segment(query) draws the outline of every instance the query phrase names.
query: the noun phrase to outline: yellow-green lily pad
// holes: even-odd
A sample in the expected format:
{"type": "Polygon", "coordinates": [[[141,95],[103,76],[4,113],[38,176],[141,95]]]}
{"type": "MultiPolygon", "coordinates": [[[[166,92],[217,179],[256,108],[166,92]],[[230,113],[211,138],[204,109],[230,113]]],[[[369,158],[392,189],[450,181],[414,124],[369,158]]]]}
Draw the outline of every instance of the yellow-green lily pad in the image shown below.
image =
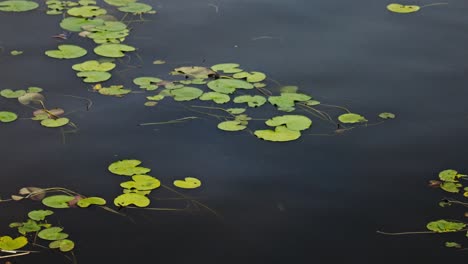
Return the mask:
{"type": "Polygon", "coordinates": [[[28,217],[33,220],[40,221],[44,220],[45,218],[46,217],[53,214],[53,211],[49,210],[33,210],[35,211],[31,211],[28,213],[28,217]]]}
{"type": "Polygon", "coordinates": [[[27,245],[28,241],[26,237],[22,236],[18,237],[14,239],[12,237],[8,236],[4,236],[0,237],[0,249],[3,250],[16,250],[21,248],[27,245]]]}
{"type": "Polygon", "coordinates": [[[63,240],[58,240],[54,241],[49,244],[49,248],[53,249],[57,249],[57,248],[62,252],[67,252],[72,251],[75,245],[73,241],[68,239],[61,239],[63,240]]]}
{"type": "Polygon", "coordinates": [[[233,75],[234,78],[239,79],[245,79],[248,81],[246,82],[253,83],[260,82],[266,79],[266,75],[265,74],[261,72],[257,72],[253,71],[254,72],[240,72],[233,75]]]}
{"type": "Polygon", "coordinates": [[[343,114],[338,117],[338,120],[343,123],[361,123],[369,121],[364,117],[358,114],[352,113],[345,113],[347,114],[343,114]]]}
{"type": "Polygon", "coordinates": [[[14,91],[10,89],[4,89],[0,91],[0,95],[6,98],[12,99],[13,98],[18,98],[26,94],[26,91],[24,90],[18,90],[14,91]]]}
{"type": "Polygon", "coordinates": [[[237,68],[241,65],[234,63],[225,63],[221,64],[218,64],[211,66],[212,71],[221,72],[228,74],[242,72],[243,70],[239,68],[237,68]]]}
{"type": "Polygon", "coordinates": [[[461,230],[466,227],[465,223],[449,221],[445,220],[441,220],[433,221],[427,224],[426,228],[434,232],[439,233],[456,232],[461,230]]]}
{"type": "Polygon", "coordinates": [[[98,55],[100,55],[106,57],[116,58],[123,57],[125,56],[125,52],[135,51],[136,49],[133,47],[128,45],[122,44],[104,44],[97,46],[94,50],[94,52],[98,55]]]}
{"type": "Polygon", "coordinates": [[[151,171],[149,168],[139,167],[137,166],[141,164],[141,161],[137,160],[121,160],[113,163],[109,165],[108,170],[114,174],[127,176],[131,176],[137,174],[145,174],[151,171]]]}
{"type": "Polygon", "coordinates": [[[274,117],[266,121],[267,126],[275,126],[273,127],[284,125],[290,130],[299,131],[307,129],[311,126],[312,122],[308,117],[300,115],[282,115],[284,116],[280,116],[274,117]]]}
{"type": "Polygon", "coordinates": [[[250,83],[242,80],[230,79],[219,79],[208,82],[207,85],[210,89],[220,93],[228,94],[232,94],[237,89],[252,89],[255,87],[250,83]]]}
{"type": "Polygon", "coordinates": [[[65,44],[63,45],[59,45],[57,50],[49,50],[45,52],[46,55],[53,58],[60,59],[72,59],[81,57],[87,54],[86,50],[78,46],[74,45],[69,45],[65,44]]]}
{"type": "Polygon", "coordinates": [[[222,122],[217,125],[218,129],[220,129],[226,131],[240,131],[245,129],[247,127],[244,125],[242,125],[240,121],[235,120],[233,121],[226,121],[222,122]]]}
{"type": "Polygon", "coordinates": [[[82,208],[86,208],[90,206],[91,205],[97,205],[102,206],[106,204],[106,202],[103,198],[99,197],[86,197],[88,198],[80,199],[77,203],[77,205],[82,208]]]}
{"type": "Polygon", "coordinates": [[[42,120],[41,123],[42,126],[50,128],[54,128],[61,127],[66,125],[71,121],[67,118],[65,118],[51,119],[50,118],[48,119],[42,120]]]}
{"type": "Polygon", "coordinates": [[[7,111],[0,111],[0,122],[5,123],[13,122],[13,121],[17,120],[18,116],[15,113],[7,111]]]}
{"type": "Polygon", "coordinates": [[[193,189],[197,188],[201,186],[201,182],[199,179],[192,177],[187,177],[183,180],[176,180],[173,182],[174,186],[184,189],[193,189]]]}
{"type": "Polygon", "coordinates": [[[291,130],[284,126],[277,126],[274,131],[272,130],[256,130],[254,133],[258,138],[263,139],[269,141],[277,142],[281,142],[292,141],[298,139],[301,135],[302,134],[298,131],[291,130]]]}
{"type": "Polygon", "coordinates": [[[222,93],[214,92],[206,92],[208,93],[204,93],[199,99],[203,101],[207,101],[211,100],[218,104],[222,104],[226,103],[230,101],[230,96],[222,93]]]}
{"type": "Polygon", "coordinates": [[[121,183],[120,186],[127,189],[135,189],[141,191],[153,190],[154,189],[159,188],[161,184],[159,180],[151,176],[147,175],[136,175],[132,176],[133,181],[129,181],[121,183]]]}
{"type": "Polygon", "coordinates": [[[54,196],[49,196],[43,199],[42,202],[45,205],[52,208],[56,208],[58,209],[65,208],[69,208],[69,202],[76,198],[75,197],[67,195],[52,195],[54,196]]]}
{"type": "Polygon", "coordinates": [[[150,200],[145,196],[137,193],[125,193],[118,196],[118,197],[114,199],[114,204],[117,206],[121,206],[123,207],[128,206],[133,204],[134,205],[138,207],[146,207],[150,204],[150,200]]]}
{"type": "Polygon", "coordinates": [[[112,75],[110,73],[102,71],[81,71],[77,73],[78,78],[79,77],[84,77],[83,81],[87,83],[95,83],[102,82],[106,81],[110,79],[112,75]]]}
{"type": "Polygon", "coordinates": [[[421,8],[420,6],[414,5],[405,5],[394,3],[390,3],[392,4],[387,5],[387,9],[392,12],[405,14],[407,13],[411,13],[419,11],[421,8]]]}
{"type": "Polygon", "coordinates": [[[45,240],[59,240],[66,239],[69,235],[65,233],[62,233],[63,228],[57,227],[49,227],[51,228],[44,229],[40,231],[37,235],[41,238],[45,240]]]}
{"type": "Polygon", "coordinates": [[[257,95],[253,96],[249,95],[242,95],[234,98],[234,103],[247,103],[249,107],[258,107],[263,105],[266,101],[265,97],[257,95]]]}

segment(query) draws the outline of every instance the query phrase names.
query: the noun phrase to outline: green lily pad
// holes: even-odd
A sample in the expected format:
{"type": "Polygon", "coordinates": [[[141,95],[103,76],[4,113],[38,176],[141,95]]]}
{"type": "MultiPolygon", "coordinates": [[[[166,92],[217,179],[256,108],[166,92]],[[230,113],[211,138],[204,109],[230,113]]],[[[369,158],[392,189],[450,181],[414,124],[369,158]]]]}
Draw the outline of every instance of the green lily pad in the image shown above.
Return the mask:
{"type": "Polygon", "coordinates": [[[68,118],[60,118],[56,119],[46,119],[41,121],[41,125],[45,127],[54,128],[61,127],[66,125],[70,122],[68,118]]]}
{"type": "Polygon", "coordinates": [[[272,130],[256,130],[254,133],[258,138],[263,139],[269,141],[277,142],[281,142],[292,141],[298,139],[301,135],[302,134],[298,131],[294,131],[289,129],[285,126],[277,126],[274,131],[272,130]]]}
{"type": "Polygon", "coordinates": [[[313,106],[320,105],[320,101],[314,100],[307,100],[309,101],[305,101],[304,103],[309,106],[313,106]]]}
{"type": "Polygon", "coordinates": [[[170,73],[173,75],[183,75],[197,79],[207,79],[216,75],[216,72],[212,71],[212,70],[205,67],[197,66],[185,66],[183,67],[175,68],[173,72],[170,73]]]}
{"type": "Polygon", "coordinates": [[[122,189],[123,193],[134,193],[142,195],[147,195],[151,193],[151,190],[145,191],[141,191],[134,189],[123,189],[123,191],[122,189]]]}
{"type": "Polygon", "coordinates": [[[161,95],[155,95],[153,96],[149,96],[145,97],[149,100],[154,101],[159,101],[165,98],[165,96],[161,95]]]}
{"type": "Polygon", "coordinates": [[[401,13],[403,14],[416,12],[420,10],[421,8],[420,6],[414,5],[403,5],[395,3],[394,3],[387,5],[387,9],[392,12],[397,13],[401,13]]]}
{"type": "Polygon", "coordinates": [[[115,6],[125,6],[131,3],[133,3],[137,1],[138,0],[104,0],[107,4],[115,6]]]}
{"type": "Polygon", "coordinates": [[[96,83],[105,81],[110,79],[112,75],[110,73],[102,71],[80,71],[82,72],[78,72],[77,75],[79,77],[84,77],[83,81],[87,83],[96,83]]]}
{"type": "Polygon", "coordinates": [[[15,113],[6,111],[0,111],[0,122],[4,123],[13,122],[13,121],[17,120],[18,116],[15,113]]]}
{"type": "Polygon", "coordinates": [[[158,188],[161,184],[159,180],[151,176],[147,175],[136,175],[132,176],[133,181],[129,181],[121,183],[120,186],[127,189],[135,189],[140,191],[144,191],[151,190],[158,188]]]}
{"type": "Polygon", "coordinates": [[[120,160],[109,165],[108,170],[114,174],[120,175],[131,176],[137,174],[145,174],[151,171],[149,168],[139,167],[137,166],[141,164],[141,161],[137,160],[120,160]]]}
{"type": "Polygon", "coordinates": [[[266,121],[267,126],[274,126],[274,127],[282,125],[286,125],[286,126],[289,130],[298,131],[304,130],[309,128],[311,126],[312,122],[308,117],[300,115],[282,115],[284,116],[280,116],[274,117],[266,121]]]}
{"type": "Polygon", "coordinates": [[[137,50],[133,47],[128,45],[122,44],[102,44],[104,45],[97,46],[94,50],[94,52],[98,55],[100,55],[106,57],[117,58],[126,56],[124,52],[136,51],[134,50],[137,50]]]}
{"type": "Polygon", "coordinates": [[[66,239],[69,235],[65,233],[62,233],[63,228],[57,227],[49,227],[51,228],[44,229],[37,234],[41,239],[48,240],[59,240],[66,239]]]}
{"type": "Polygon", "coordinates": [[[156,13],[153,10],[152,6],[142,3],[138,3],[134,2],[136,3],[130,3],[125,6],[119,7],[118,10],[122,12],[125,12],[135,14],[152,13],[156,13]]]}
{"type": "Polygon", "coordinates": [[[60,249],[61,252],[67,252],[72,251],[75,245],[73,241],[71,240],[65,239],[61,239],[63,240],[58,240],[54,241],[49,244],[49,248],[54,249],[60,249]]]}
{"type": "Polygon", "coordinates": [[[228,79],[216,79],[218,80],[214,80],[207,83],[207,86],[211,89],[217,92],[227,94],[232,94],[237,89],[252,89],[255,87],[250,83],[242,80],[228,79]]]}
{"type": "Polygon", "coordinates": [[[20,1],[13,0],[9,1],[1,1],[0,4],[0,11],[13,12],[23,12],[33,10],[39,7],[39,6],[40,5],[35,2],[31,1],[20,1]]]}
{"type": "Polygon", "coordinates": [[[103,95],[114,96],[122,96],[131,92],[131,90],[127,89],[123,89],[123,85],[112,85],[112,86],[99,89],[99,93],[103,95]]]}
{"type": "Polygon", "coordinates": [[[75,7],[68,10],[67,13],[72,16],[78,17],[82,17],[87,18],[94,17],[102,15],[104,15],[108,12],[106,10],[101,8],[97,6],[82,6],[80,7],[75,7]]]}
{"type": "Polygon", "coordinates": [[[457,178],[458,172],[456,170],[448,169],[446,170],[444,170],[439,173],[439,178],[444,181],[449,182],[458,182],[457,178]]]}
{"type": "Polygon", "coordinates": [[[444,183],[440,184],[440,188],[444,190],[445,191],[452,193],[457,193],[459,192],[461,187],[462,187],[462,184],[451,182],[442,182],[444,183]]]}
{"type": "Polygon", "coordinates": [[[46,217],[53,214],[53,211],[49,210],[33,210],[35,211],[31,211],[28,213],[28,217],[33,220],[40,221],[44,220],[45,218],[46,217]]]}
{"type": "Polygon", "coordinates": [[[23,54],[23,51],[13,50],[9,53],[13,56],[17,56],[23,54]]]}
{"type": "Polygon", "coordinates": [[[221,64],[218,64],[211,66],[212,71],[221,72],[228,74],[242,72],[243,70],[239,68],[237,68],[241,65],[234,63],[225,63],[221,64]]]}
{"type": "Polygon", "coordinates": [[[76,198],[75,197],[67,195],[52,195],[54,196],[49,196],[43,199],[42,202],[45,205],[52,208],[59,208],[57,209],[64,208],[69,208],[69,202],[76,198]]]}
{"type": "Polygon", "coordinates": [[[162,80],[158,78],[152,77],[138,77],[133,80],[133,83],[139,86],[140,88],[148,90],[156,90],[158,87],[157,83],[160,83],[162,80]]]}
{"type": "Polygon", "coordinates": [[[96,1],[92,0],[80,0],[78,3],[83,6],[92,5],[96,5],[97,3],[96,1]]]}
{"type": "Polygon", "coordinates": [[[27,89],[27,93],[39,93],[43,91],[43,89],[39,87],[28,87],[27,89]]]}
{"type": "Polygon", "coordinates": [[[241,114],[245,112],[247,110],[244,108],[230,108],[225,110],[227,111],[231,114],[237,115],[235,114],[241,114]]]}
{"type": "Polygon", "coordinates": [[[428,223],[426,227],[430,230],[434,232],[441,233],[454,232],[459,231],[466,227],[466,224],[458,222],[454,222],[445,220],[439,220],[428,223]]]}
{"type": "Polygon", "coordinates": [[[0,95],[6,98],[10,98],[8,99],[14,98],[18,98],[26,94],[26,91],[24,90],[18,90],[14,91],[10,89],[4,89],[0,91],[0,95]]]}
{"type": "Polygon", "coordinates": [[[338,120],[343,123],[358,123],[367,122],[368,120],[364,117],[358,114],[352,113],[345,113],[347,114],[343,114],[338,117],[338,120]]]}
{"type": "Polygon", "coordinates": [[[233,75],[233,77],[237,79],[245,79],[250,83],[260,82],[266,79],[266,75],[264,73],[258,72],[240,72],[233,75]]]}
{"type": "Polygon", "coordinates": [[[267,99],[271,104],[278,107],[278,110],[289,112],[293,111],[294,110],[295,102],[303,102],[307,101],[311,99],[311,97],[307,95],[298,93],[281,93],[281,95],[279,96],[271,96],[267,99]]]}
{"type": "Polygon", "coordinates": [[[183,180],[176,180],[173,182],[174,186],[184,189],[193,189],[197,188],[201,186],[201,182],[199,179],[191,177],[187,177],[183,180]]]}
{"type": "Polygon", "coordinates": [[[234,103],[247,103],[249,107],[258,107],[263,105],[266,101],[265,97],[257,95],[253,96],[249,95],[241,95],[243,96],[238,96],[235,98],[234,99],[234,103]]]}
{"type": "Polygon", "coordinates": [[[283,93],[297,93],[298,89],[298,86],[283,86],[280,88],[280,92],[283,93]]]}
{"type": "Polygon", "coordinates": [[[82,208],[86,208],[90,206],[91,205],[97,205],[102,206],[106,204],[106,202],[103,198],[99,197],[86,197],[88,198],[80,199],[77,203],[77,205],[82,208]]]}
{"type": "Polygon", "coordinates": [[[174,96],[174,100],[177,101],[189,101],[195,99],[199,97],[203,94],[203,91],[200,89],[192,87],[184,87],[182,88],[171,90],[171,95],[174,96]]]}
{"type": "Polygon", "coordinates": [[[53,58],[60,59],[72,59],[81,57],[87,54],[86,50],[78,46],[74,45],[69,45],[63,44],[65,45],[60,45],[58,46],[58,50],[49,50],[45,52],[46,55],[53,58]]]}
{"type": "Polygon", "coordinates": [[[114,204],[117,206],[121,206],[123,207],[128,206],[133,204],[134,205],[138,207],[146,207],[150,204],[150,200],[145,196],[140,194],[134,193],[127,193],[120,195],[114,199],[114,204]]]}
{"type": "Polygon", "coordinates": [[[445,246],[448,248],[462,248],[462,245],[458,243],[454,242],[445,242],[445,246]]]}
{"type": "Polygon", "coordinates": [[[80,32],[83,30],[82,27],[103,25],[104,24],[104,20],[95,18],[95,19],[84,18],[74,17],[68,17],[63,19],[60,23],[60,27],[65,30],[73,32],[80,32]]]}
{"type": "Polygon", "coordinates": [[[102,72],[106,72],[111,70],[115,68],[117,64],[110,62],[105,62],[101,63],[95,60],[90,60],[82,63],[76,64],[72,66],[72,69],[76,71],[80,71],[87,72],[91,71],[91,72],[95,71],[102,72]]]}
{"type": "Polygon", "coordinates": [[[222,104],[226,103],[230,101],[230,99],[229,95],[224,94],[216,92],[206,92],[208,93],[204,93],[199,99],[203,101],[207,101],[211,100],[218,104],[222,104]]]}
{"type": "Polygon", "coordinates": [[[384,113],[380,113],[378,116],[383,119],[394,119],[396,117],[395,114],[387,112],[382,112],[384,113]]]}
{"type": "Polygon", "coordinates": [[[3,250],[16,250],[21,248],[27,245],[28,241],[26,237],[22,236],[18,237],[14,239],[12,237],[8,236],[4,236],[0,237],[0,249],[3,250]]]}
{"type": "Polygon", "coordinates": [[[240,121],[226,121],[222,122],[217,125],[218,129],[220,129],[226,131],[240,131],[245,129],[247,127],[244,125],[242,125],[240,121]]]}
{"type": "Polygon", "coordinates": [[[20,224],[18,227],[18,232],[21,234],[26,235],[27,233],[36,232],[40,230],[41,228],[41,226],[35,221],[31,219],[28,220],[28,221],[24,223],[20,223],[20,224]]]}

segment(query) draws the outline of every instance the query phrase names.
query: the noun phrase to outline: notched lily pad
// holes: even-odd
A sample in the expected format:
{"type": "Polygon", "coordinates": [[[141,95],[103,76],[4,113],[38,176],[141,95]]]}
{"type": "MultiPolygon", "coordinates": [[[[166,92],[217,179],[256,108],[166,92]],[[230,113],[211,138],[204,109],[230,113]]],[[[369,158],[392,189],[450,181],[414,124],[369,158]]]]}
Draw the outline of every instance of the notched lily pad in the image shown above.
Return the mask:
{"type": "Polygon", "coordinates": [[[174,96],[174,100],[177,101],[189,101],[195,99],[199,97],[203,94],[203,91],[200,89],[193,87],[182,87],[184,88],[174,89],[170,91],[171,95],[174,96]]]}
{"type": "Polygon", "coordinates": [[[77,76],[80,77],[84,78],[83,81],[87,83],[95,83],[102,82],[106,81],[110,79],[112,75],[110,73],[102,71],[82,71],[77,73],[77,76]]]}
{"type": "Polygon", "coordinates": [[[343,123],[351,123],[349,124],[356,123],[361,123],[369,121],[364,117],[358,114],[352,113],[345,113],[347,114],[343,114],[338,117],[338,120],[343,123]]]}
{"type": "Polygon", "coordinates": [[[396,117],[395,114],[387,112],[382,112],[384,113],[380,113],[379,116],[380,118],[385,119],[394,119],[396,117]]]}
{"type": "Polygon", "coordinates": [[[10,89],[4,89],[0,91],[0,95],[6,98],[10,98],[8,99],[14,98],[18,98],[26,94],[26,91],[24,90],[18,90],[14,91],[10,89]]]}
{"type": "Polygon", "coordinates": [[[208,93],[204,93],[199,99],[203,101],[207,101],[211,100],[218,104],[222,104],[226,103],[230,101],[230,99],[229,95],[224,94],[216,92],[206,92],[208,93]]]}
{"type": "Polygon", "coordinates": [[[0,4],[0,11],[13,12],[23,12],[33,10],[39,7],[39,6],[40,5],[33,1],[20,1],[13,0],[9,1],[1,1],[0,4]]]}
{"type": "Polygon", "coordinates": [[[274,117],[266,121],[267,126],[272,126],[276,127],[277,126],[286,125],[287,128],[294,131],[301,131],[307,129],[311,126],[312,122],[308,117],[300,115],[282,115],[284,116],[280,116],[274,117]]]}
{"type": "Polygon", "coordinates": [[[441,219],[443,220],[439,220],[428,223],[426,227],[430,230],[437,233],[441,233],[454,232],[459,231],[466,227],[466,224],[458,222],[449,221],[445,220],[441,219]]]}
{"type": "Polygon", "coordinates": [[[135,189],[141,191],[146,191],[155,189],[160,187],[161,184],[159,180],[151,176],[147,175],[135,175],[131,177],[133,181],[129,181],[121,183],[120,186],[127,189],[135,189]]]}
{"type": "Polygon", "coordinates": [[[145,196],[140,194],[134,193],[127,193],[120,195],[114,199],[114,204],[117,206],[121,206],[123,207],[128,206],[133,204],[134,205],[138,207],[146,207],[150,204],[150,200],[145,196]]]}
{"type": "Polygon", "coordinates": [[[71,121],[67,118],[65,118],[51,119],[50,118],[48,119],[42,120],[41,123],[42,126],[50,128],[54,128],[61,127],[66,125],[71,121]]]}
{"type": "Polygon", "coordinates": [[[109,165],[108,170],[114,174],[127,176],[131,176],[137,174],[145,174],[151,171],[149,168],[139,167],[137,166],[141,164],[141,161],[137,160],[120,160],[109,165]]]}
{"type": "Polygon", "coordinates": [[[31,211],[28,213],[28,217],[33,220],[40,221],[44,220],[46,217],[53,214],[53,211],[49,210],[33,210],[35,211],[31,211]]]}
{"type": "Polygon", "coordinates": [[[0,249],[3,250],[16,250],[22,248],[27,245],[28,241],[26,237],[22,236],[18,237],[14,239],[12,237],[8,236],[4,236],[0,237],[0,249]]]}
{"type": "Polygon", "coordinates": [[[41,238],[45,240],[59,240],[66,239],[69,235],[65,233],[62,233],[63,228],[57,227],[49,227],[51,228],[44,229],[40,231],[37,235],[41,238]]]}
{"type": "Polygon", "coordinates": [[[253,83],[260,82],[266,79],[266,75],[264,73],[260,72],[255,72],[255,71],[253,72],[240,72],[233,75],[234,78],[239,79],[245,79],[248,81],[246,82],[253,83]]]}
{"type": "Polygon", "coordinates": [[[245,129],[247,127],[244,125],[242,125],[240,121],[235,120],[233,121],[226,121],[222,122],[217,125],[218,129],[226,131],[240,131],[245,129]]]}
{"type": "Polygon", "coordinates": [[[72,66],[72,70],[73,69],[77,71],[81,71],[84,72],[91,71],[106,72],[111,70],[115,68],[117,64],[110,62],[106,62],[100,63],[99,61],[95,60],[90,60],[82,63],[76,64],[72,66]]]}
{"type": "Polygon", "coordinates": [[[70,45],[64,44],[65,45],[60,45],[58,46],[58,50],[49,50],[45,52],[46,55],[53,58],[60,59],[72,59],[81,57],[87,54],[86,50],[78,46],[74,45],[70,45]]]}
{"type": "Polygon", "coordinates": [[[243,96],[238,96],[234,98],[234,103],[247,103],[249,107],[258,107],[263,105],[266,101],[265,97],[257,95],[253,96],[249,95],[241,95],[243,96]]]}
{"type": "Polygon", "coordinates": [[[116,58],[123,57],[125,56],[125,52],[135,51],[137,49],[133,47],[128,45],[122,44],[103,44],[98,46],[94,49],[94,52],[98,55],[100,55],[105,57],[116,58]]]}
{"type": "Polygon", "coordinates": [[[201,186],[201,182],[199,179],[191,177],[187,177],[183,180],[176,180],[173,182],[174,186],[184,189],[193,189],[197,188],[201,186]]]}
{"type": "Polygon", "coordinates": [[[68,239],[61,239],[63,240],[58,240],[54,241],[49,244],[49,248],[54,249],[60,249],[61,252],[67,252],[72,251],[75,245],[73,241],[68,239]]]}
{"type": "Polygon", "coordinates": [[[419,11],[421,8],[420,6],[414,5],[405,5],[394,3],[390,3],[392,4],[387,5],[387,9],[392,12],[396,13],[400,13],[404,14],[407,13],[411,13],[419,11]]]}
{"type": "Polygon", "coordinates": [[[217,64],[212,66],[211,69],[214,71],[218,72],[222,72],[228,74],[242,72],[243,70],[237,67],[240,67],[240,65],[235,63],[224,63],[222,64],[217,64]]]}
{"type": "Polygon", "coordinates": [[[272,130],[256,130],[254,133],[258,138],[263,139],[268,141],[279,142],[283,142],[292,141],[298,139],[301,135],[302,134],[298,131],[294,131],[289,129],[285,126],[277,126],[274,131],[272,130]]]}
{"type": "Polygon", "coordinates": [[[207,86],[211,89],[217,92],[226,94],[230,94],[234,93],[236,89],[252,89],[255,87],[250,83],[242,80],[228,79],[216,79],[218,80],[214,80],[207,83],[207,86]]]}
{"type": "Polygon", "coordinates": [[[54,196],[49,196],[43,199],[42,202],[45,205],[52,208],[59,208],[57,209],[64,208],[69,208],[69,202],[76,198],[75,197],[67,195],[52,195],[54,196]]]}
{"type": "Polygon", "coordinates": [[[87,18],[94,17],[102,15],[104,15],[108,12],[106,10],[101,8],[97,6],[88,6],[75,7],[68,10],[67,13],[72,16],[78,17],[82,17],[87,18]]]}
{"type": "Polygon", "coordinates": [[[0,111],[0,122],[3,123],[7,123],[15,121],[18,117],[15,113],[7,111],[0,111]]]}

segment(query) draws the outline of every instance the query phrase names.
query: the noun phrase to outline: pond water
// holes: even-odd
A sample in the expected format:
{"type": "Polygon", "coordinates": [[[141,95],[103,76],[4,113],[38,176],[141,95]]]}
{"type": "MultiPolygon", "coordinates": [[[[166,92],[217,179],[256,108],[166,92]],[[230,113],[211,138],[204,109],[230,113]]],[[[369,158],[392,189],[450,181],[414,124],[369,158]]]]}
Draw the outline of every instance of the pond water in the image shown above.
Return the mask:
{"type": "MultiPolygon", "coordinates": [[[[75,254],[79,263],[134,263],[145,262],[198,263],[335,263],[339,261],[391,263],[429,263],[464,261],[467,254],[443,247],[445,242],[457,238],[463,239],[463,234],[445,235],[386,236],[377,234],[377,230],[396,232],[425,230],[426,223],[433,220],[459,218],[460,210],[440,208],[437,204],[444,193],[426,187],[427,181],[437,177],[437,172],[447,168],[466,169],[468,135],[467,84],[468,3],[450,0],[448,5],[429,7],[410,15],[401,15],[388,12],[384,1],[358,0],[350,2],[330,0],[300,1],[260,0],[229,0],[217,1],[161,0],[149,2],[159,13],[145,16],[147,23],[132,23],[132,32],[125,42],[138,48],[142,61],[133,56],[130,65],[142,65],[136,68],[120,65],[110,83],[132,86],[132,78],[146,75],[164,77],[175,67],[189,65],[209,66],[225,62],[237,62],[245,68],[260,71],[284,85],[298,85],[302,91],[323,102],[345,106],[377,123],[379,112],[394,112],[398,117],[379,125],[357,128],[340,136],[303,135],[299,140],[282,144],[263,141],[246,133],[229,133],[216,129],[217,120],[187,110],[182,106],[193,104],[166,100],[154,107],[143,107],[145,94],[134,93],[121,98],[103,96],[91,91],[91,85],[82,82],[70,68],[77,60],[54,60],[43,55],[43,51],[55,48],[60,41],[49,36],[61,33],[60,16],[45,16],[44,7],[27,13],[0,13],[0,45],[6,49],[0,56],[0,88],[18,89],[30,86],[42,87],[50,105],[83,110],[68,115],[79,128],[76,134],[67,134],[64,145],[58,130],[42,128],[37,122],[22,120],[0,127],[1,164],[0,193],[3,199],[24,186],[62,186],[84,194],[101,196],[110,201],[121,192],[121,178],[109,174],[107,166],[118,159],[139,158],[162,182],[170,183],[175,179],[192,176],[203,180],[202,188],[187,192],[218,212],[223,218],[218,218],[206,210],[195,212],[159,212],[143,210],[126,210],[131,219],[94,208],[87,210],[56,210],[55,218],[76,243],[75,254]],[[195,115],[204,118],[177,124],[141,127],[139,123],[164,121],[195,115]],[[86,112],[86,101],[62,95],[74,95],[91,99],[94,105],[86,112]],[[22,56],[9,56],[9,50],[24,50],[22,56]],[[167,60],[165,65],[153,65],[155,59],[167,60]]],[[[42,207],[39,202],[26,201],[19,203],[1,203],[1,234],[12,234],[7,224],[25,219],[28,211],[42,207]]],[[[59,253],[41,249],[42,253],[17,258],[13,263],[70,263],[59,253]]],[[[0,107],[16,111],[21,117],[30,117],[30,109],[0,97],[0,107]]],[[[310,133],[328,133],[332,128],[326,123],[314,119],[310,133]]],[[[68,41],[91,50],[93,43],[74,34],[68,41]]],[[[259,114],[269,118],[276,112],[272,106],[259,114]]],[[[160,202],[163,207],[171,203],[160,202]]]]}

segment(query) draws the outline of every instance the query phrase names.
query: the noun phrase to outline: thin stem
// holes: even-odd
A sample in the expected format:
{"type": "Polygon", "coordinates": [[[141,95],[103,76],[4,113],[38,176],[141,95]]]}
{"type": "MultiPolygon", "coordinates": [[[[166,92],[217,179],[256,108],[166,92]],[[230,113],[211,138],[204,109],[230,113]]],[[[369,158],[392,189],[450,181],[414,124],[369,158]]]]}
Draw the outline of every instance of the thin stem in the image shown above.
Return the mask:
{"type": "Polygon", "coordinates": [[[432,6],[441,5],[445,5],[449,3],[444,2],[440,2],[442,3],[435,3],[421,6],[420,8],[422,8],[432,6]]]}
{"type": "Polygon", "coordinates": [[[211,109],[216,110],[220,110],[225,112],[234,117],[236,116],[234,115],[225,109],[218,107],[213,107],[203,106],[191,105],[190,107],[198,108],[211,109]]]}
{"type": "Polygon", "coordinates": [[[216,216],[220,218],[223,218],[218,213],[209,207],[198,201],[186,196],[183,194],[165,185],[161,185],[162,187],[179,195],[185,198],[186,198],[194,203],[195,203],[201,206],[206,209],[212,213],[216,216]]]}
{"type": "Polygon", "coordinates": [[[23,253],[19,253],[11,255],[4,256],[0,256],[0,259],[2,259],[16,257],[30,254],[30,252],[21,252],[23,253]]]}
{"type": "Polygon", "coordinates": [[[199,117],[193,116],[189,116],[191,117],[186,117],[172,120],[163,122],[144,123],[139,124],[140,126],[157,125],[165,124],[178,123],[188,121],[188,120],[199,119],[199,117]]]}
{"type": "Polygon", "coordinates": [[[87,98],[78,96],[70,95],[63,95],[63,96],[75,98],[85,100],[88,102],[86,106],[86,111],[89,111],[91,108],[93,104],[93,101],[87,98]]]}
{"type": "Polygon", "coordinates": [[[376,231],[377,233],[387,235],[404,235],[421,234],[436,234],[436,232],[430,231],[424,231],[408,232],[391,233],[388,232],[376,231]]]}
{"type": "Polygon", "coordinates": [[[319,104],[322,106],[331,107],[338,108],[344,110],[349,113],[350,113],[352,112],[345,107],[335,105],[325,104],[321,104],[323,103],[319,104]]]}

